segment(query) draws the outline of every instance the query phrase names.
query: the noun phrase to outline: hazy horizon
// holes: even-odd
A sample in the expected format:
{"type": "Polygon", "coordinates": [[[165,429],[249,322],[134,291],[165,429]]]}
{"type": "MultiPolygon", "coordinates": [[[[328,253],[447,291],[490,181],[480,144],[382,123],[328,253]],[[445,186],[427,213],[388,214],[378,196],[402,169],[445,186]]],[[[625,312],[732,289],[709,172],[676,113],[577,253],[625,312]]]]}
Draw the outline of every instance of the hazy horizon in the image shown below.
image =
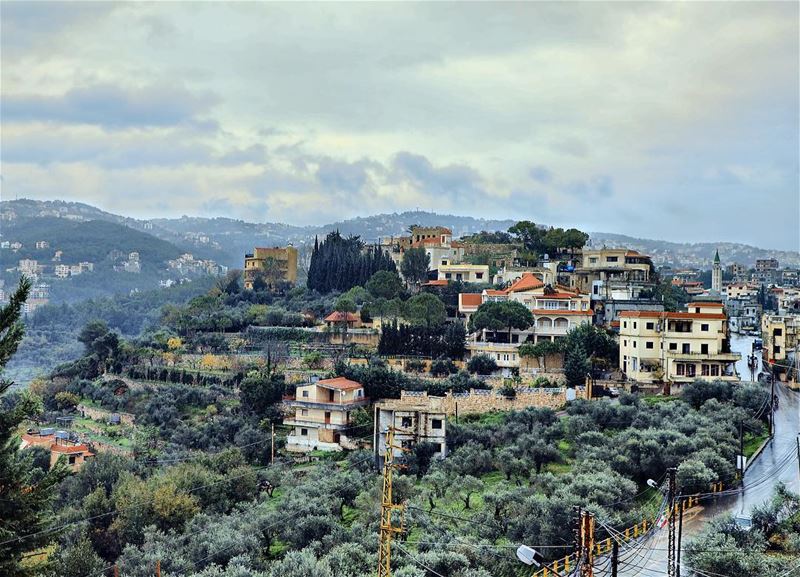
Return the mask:
{"type": "Polygon", "coordinates": [[[316,226],[353,218],[415,209],[492,219],[513,219],[677,242],[735,242],[783,250],[798,250],[800,207],[797,71],[800,67],[797,3],[540,3],[488,4],[40,3],[2,2],[2,14],[2,198],[22,197],[84,202],[110,212],[138,218],[201,216],[316,226]]]}

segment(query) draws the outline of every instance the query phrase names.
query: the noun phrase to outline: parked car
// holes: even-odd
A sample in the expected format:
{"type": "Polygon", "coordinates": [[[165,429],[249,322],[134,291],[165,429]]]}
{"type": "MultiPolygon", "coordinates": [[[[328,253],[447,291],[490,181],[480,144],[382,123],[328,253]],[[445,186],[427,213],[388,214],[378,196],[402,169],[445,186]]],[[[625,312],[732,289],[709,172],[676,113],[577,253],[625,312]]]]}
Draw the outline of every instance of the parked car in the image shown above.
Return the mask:
{"type": "Polygon", "coordinates": [[[752,516],[745,514],[741,513],[734,516],[734,521],[739,528],[744,531],[749,531],[753,528],[753,523],[752,516]]]}

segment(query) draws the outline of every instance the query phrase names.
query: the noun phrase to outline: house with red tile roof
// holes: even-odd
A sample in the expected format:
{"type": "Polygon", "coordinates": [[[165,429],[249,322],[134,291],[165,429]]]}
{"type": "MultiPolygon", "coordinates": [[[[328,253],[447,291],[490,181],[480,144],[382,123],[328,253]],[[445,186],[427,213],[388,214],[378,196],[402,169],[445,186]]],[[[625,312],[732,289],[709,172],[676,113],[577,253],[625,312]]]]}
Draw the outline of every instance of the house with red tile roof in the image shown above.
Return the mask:
{"type": "Polygon", "coordinates": [[[358,444],[354,438],[370,432],[352,430],[352,412],[369,404],[361,384],[343,377],[318,380],[297,387],[295,396],[284,403],[291,413],[283,422],[293,429],[287,437],[287,450],[295,452],[307,452],[316,450],[331,451],[358,448],[358,444]]]}

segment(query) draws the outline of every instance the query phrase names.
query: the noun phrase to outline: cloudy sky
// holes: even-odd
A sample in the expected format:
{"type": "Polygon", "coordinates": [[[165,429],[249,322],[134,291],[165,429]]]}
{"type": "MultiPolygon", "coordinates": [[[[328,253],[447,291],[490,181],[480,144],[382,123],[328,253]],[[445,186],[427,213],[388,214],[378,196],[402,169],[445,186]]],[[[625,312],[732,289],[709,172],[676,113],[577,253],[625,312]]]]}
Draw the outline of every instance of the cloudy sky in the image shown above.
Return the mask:
{"type": "Polygon", "coordinates": [[[80,200],[110,211],[141,217],[195,215],[308,224],[414,208],[487,217],[505,217],[669,240],[732,240],[773,248],[798,249],[800,213],[798,121],[798,3],[427,3],[316,4],[216,3],[56,3],[2,2],[2,197],[80,200]]]}

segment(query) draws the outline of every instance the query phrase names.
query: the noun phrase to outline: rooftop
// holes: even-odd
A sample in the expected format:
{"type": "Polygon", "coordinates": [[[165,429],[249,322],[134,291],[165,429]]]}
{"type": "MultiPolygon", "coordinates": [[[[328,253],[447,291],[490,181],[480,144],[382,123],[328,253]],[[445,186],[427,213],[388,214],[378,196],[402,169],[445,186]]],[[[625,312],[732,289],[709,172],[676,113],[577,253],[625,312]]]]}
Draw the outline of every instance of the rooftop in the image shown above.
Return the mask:
{"type": "Polygon", "coordinates": [[[360,321],[361,317],[354,313],[350,312],[346,313],[338,311],[335,311],[330,314],[323,320],[326,322],[346,322],[356,322],[360,321]]]}
{"type": "Polygon", "coordinates": [[[349,390],[354,390],[363,388],[363,385],[355,381],[350,380],[345,377],[335,377],[337,378],[319,380],[315,383],[311,383],[327,388],[331,388],[344,391],[349,390]]]}

